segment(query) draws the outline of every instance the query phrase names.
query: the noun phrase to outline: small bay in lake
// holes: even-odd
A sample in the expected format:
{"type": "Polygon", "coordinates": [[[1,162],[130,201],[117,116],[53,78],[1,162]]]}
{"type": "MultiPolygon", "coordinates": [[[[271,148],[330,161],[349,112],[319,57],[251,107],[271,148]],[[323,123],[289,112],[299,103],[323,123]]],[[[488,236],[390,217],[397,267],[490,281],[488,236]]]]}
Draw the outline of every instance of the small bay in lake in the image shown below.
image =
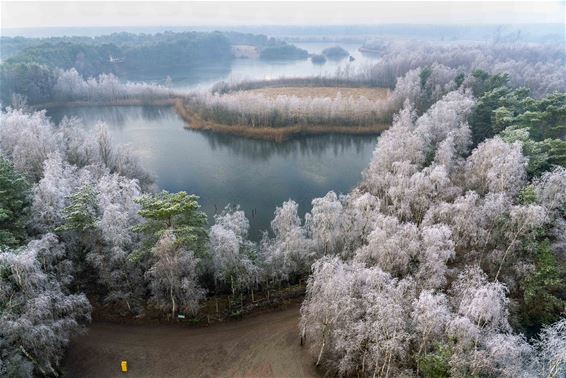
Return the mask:
{"type": "Polygon", "coordinates": [[[311,200],[333,190],[346,193],[359,182],[362,170],[366,168],[377,140],[376,136],[327,135],[299,138],[283,143],[254,140],[233,136],[197,132],[185,129],[183,122],[172,108],[132,106],[128,107],[88,107],[54,108],[47,111],[54,122],[58,122],[65,116],[82,118],[85,128],[94,131],[97,123],[105,122],[115,143],[128,144],[140,158],[144,166],[154,175],[159,188],[172,192],[185,191],[199,195],[201,204],[211,223],[213,214],[220,211],[228,204],[239,204],[250,220],[252,238],[259,239],[262,231],[268,229],[276,206],[291,198],[299,203],[301,214],[309,210],[311,200]]]}
{"type": "MultiPolygon", "coordinates": [[[[311,199],[325,195],[330,190],[346,193],[359,182],[362,170],[367,167],[377,140],[374,136],[322,135],[295,139],[282,143],[254,140],[235,136],[196,132],[184,128],[184,124],[172,108],[132,106],[128,107],[63,107],[48,109],[48,115],[57,123],[65,116],[82,118],[85,128],[94,130],[98,122],[105,122],[115,143],[128,144],[142,160],[142,164],[154,175],[159,188],[172,192],[185,191],[199,195],[201,205],[212,223],[215,212],[219,212],[228,204],[239,204],[250,220],[252,239],[259,239],[263,230],[269,229],[275,208],[290,198],[298,202],[301,215],[310,210],[311,199]]],[[[253,59],[236,59],[230,65],[208,66],[192,72],[171,74],[173,87],[179,90],[206,89],[221,80],[240,79],[260,80],[269,78],[334,74],[337,69],[356,69],[375,61],[375,57],[362,55],[358,50],[360,44],[339,43],[356,59],[352,63],[345,59],[338,61],[329,60],[325,65],[314,65],[310,60],[288,61],[265,61],[253,59]]],[[[313,53],[319,53],[324,49],[338,43],[300,43],[296,45],[313,53]]],[[[161,82],[169,74],[161,72],[148,76],[128,79],[161,82]]]]}

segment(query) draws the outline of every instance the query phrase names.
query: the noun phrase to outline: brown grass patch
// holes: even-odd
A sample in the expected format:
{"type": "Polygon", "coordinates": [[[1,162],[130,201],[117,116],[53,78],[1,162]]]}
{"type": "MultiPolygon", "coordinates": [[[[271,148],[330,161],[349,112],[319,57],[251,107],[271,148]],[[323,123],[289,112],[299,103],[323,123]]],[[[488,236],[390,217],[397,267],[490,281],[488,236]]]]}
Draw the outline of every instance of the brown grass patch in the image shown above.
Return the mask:
{"type": "Polygon", "coordinates": [[[176,112],[186,123],[185,128],[193,130],[209,131],[226,134],[246,137],[254,139],[267,140],[278,142],[282,142],[297,136],[331,134],[366,135],[376,135],[390,127],[386,124],[379,124],[363,127],[342,126],[300,125],[295,125],[287,127],[276,128],[264,127],[252,127],[241,125],[226,125],[204,120],[192,112],[180,100],[175,103],[176,112]]]}
{"type": "Polygon", "coordinates": [[[390,95],[390,90],[386,88],[372,88],[362,87],[358,88],[350,87],[320,87],[298,86],[296,87],[289,86],[285,87],[268,87],[249,90],[248,92],[254,94],[261,94],[270,98],[274,98],[280,95],[295,96],[300,98],[311,97],[336,98],[339,92],[344,97],[351,97],[356,98],[365,97],[373,101],[386,99],[390,95]]]}

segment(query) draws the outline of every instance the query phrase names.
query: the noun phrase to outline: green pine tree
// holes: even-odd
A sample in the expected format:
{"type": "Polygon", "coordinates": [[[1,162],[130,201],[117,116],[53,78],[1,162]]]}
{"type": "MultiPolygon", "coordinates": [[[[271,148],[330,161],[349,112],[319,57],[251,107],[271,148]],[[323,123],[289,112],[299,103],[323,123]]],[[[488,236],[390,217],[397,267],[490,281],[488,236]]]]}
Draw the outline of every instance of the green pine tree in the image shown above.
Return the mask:
{"type": "Polygon", "coordinates": [[[207,233],[205,227],[207,223],[206,214],[199,210],[198,196],[189,195],[185,192],[171,193],[164,191],[157,194],[145,195],[135,200],[141,207],[139,213],[146,221],[134,227],[134,231],[144,234],[145,238],[142,249],[133,255],[134,259],[139,258],[153,247],[165,232],[172,231],[178,244],[194,252],[196,256],[201,257],[205,254],[206,249],[207,233]]]}
{"type": "Polygon", "coordinates": [[[26,236],[25,226],[27,222],[29,213],[29,207],[31,203],[30,192],[30,186],[24,177],[14,170],[13,165],[6,159],[0,157],[0,249],[6,247],[17,247],[25,240],[26,236]]]}

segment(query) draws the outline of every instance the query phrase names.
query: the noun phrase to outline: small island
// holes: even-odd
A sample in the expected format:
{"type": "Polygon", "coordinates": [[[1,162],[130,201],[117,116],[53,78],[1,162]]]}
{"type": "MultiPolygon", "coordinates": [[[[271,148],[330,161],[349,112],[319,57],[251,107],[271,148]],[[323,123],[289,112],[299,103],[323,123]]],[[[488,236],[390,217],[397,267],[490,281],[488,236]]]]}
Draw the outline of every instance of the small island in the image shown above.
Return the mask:
{"type": "Polygon", "coordinates": [[[260,59],[269,60],[292,60],[307,59],[309,55],[307,51],[292,45],[284,43],[279,45],[271,46],[266,47],[262,49],[259,55],[260,59]]]}
{"type": "Polygon", "coordinates": [[[391,123],[394,110],[399,107],[395,96],[390,96],[390,90],[386,88],[363,86],[352,82],[337,86],[316,78],[308,80],[286,79],[248,83],[244,82],[231,87],[219,83],[212,92],[190,94],[184,100],[178,99],[175,106],[178,114],[185,122],[188,129],[242,136],[250,138],[282,142],[297,136],[325,134],[374,135],[386,130],[391,123]]]}
{"type": "Polygon", "coordinates": [[[322,51],[322,55],[329,59],[337,60],[342,59],[349,56],[350,54],[348,51],[343,48],[339,46],[334,46],[326,48],[322,51]]]}
{"type": "Polygon", "coordinates": [[[311,55],[311,62],[314,64],[322,65],[322,64],[326,63],[327,59],[324,55],[320,54],[315,54],[311,55]]]}

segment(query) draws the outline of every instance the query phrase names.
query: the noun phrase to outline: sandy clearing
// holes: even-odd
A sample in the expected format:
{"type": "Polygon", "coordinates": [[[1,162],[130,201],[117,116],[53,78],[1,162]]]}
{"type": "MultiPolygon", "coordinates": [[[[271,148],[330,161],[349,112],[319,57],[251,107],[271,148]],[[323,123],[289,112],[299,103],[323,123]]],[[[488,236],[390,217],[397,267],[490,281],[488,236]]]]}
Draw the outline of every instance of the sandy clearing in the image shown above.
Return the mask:
{"type": "Polygon", "coordinates": [[[320,375],[315,369],[313,362],[305,347],[300,346],[298,332],[299,305],[290,305],[287,309],[255,316],[241,320],[199,328],[194,328],[171,325],[139,326],[96,322],[92,324],[87,334],[76,338],[71,343],[64,365],[64,375],[70,377],[112,377],[125,376],[120,371],[120,360],[127,359],[129,370],[127,376],[134,377],[297,377],[315,377],[320,375]]]}

